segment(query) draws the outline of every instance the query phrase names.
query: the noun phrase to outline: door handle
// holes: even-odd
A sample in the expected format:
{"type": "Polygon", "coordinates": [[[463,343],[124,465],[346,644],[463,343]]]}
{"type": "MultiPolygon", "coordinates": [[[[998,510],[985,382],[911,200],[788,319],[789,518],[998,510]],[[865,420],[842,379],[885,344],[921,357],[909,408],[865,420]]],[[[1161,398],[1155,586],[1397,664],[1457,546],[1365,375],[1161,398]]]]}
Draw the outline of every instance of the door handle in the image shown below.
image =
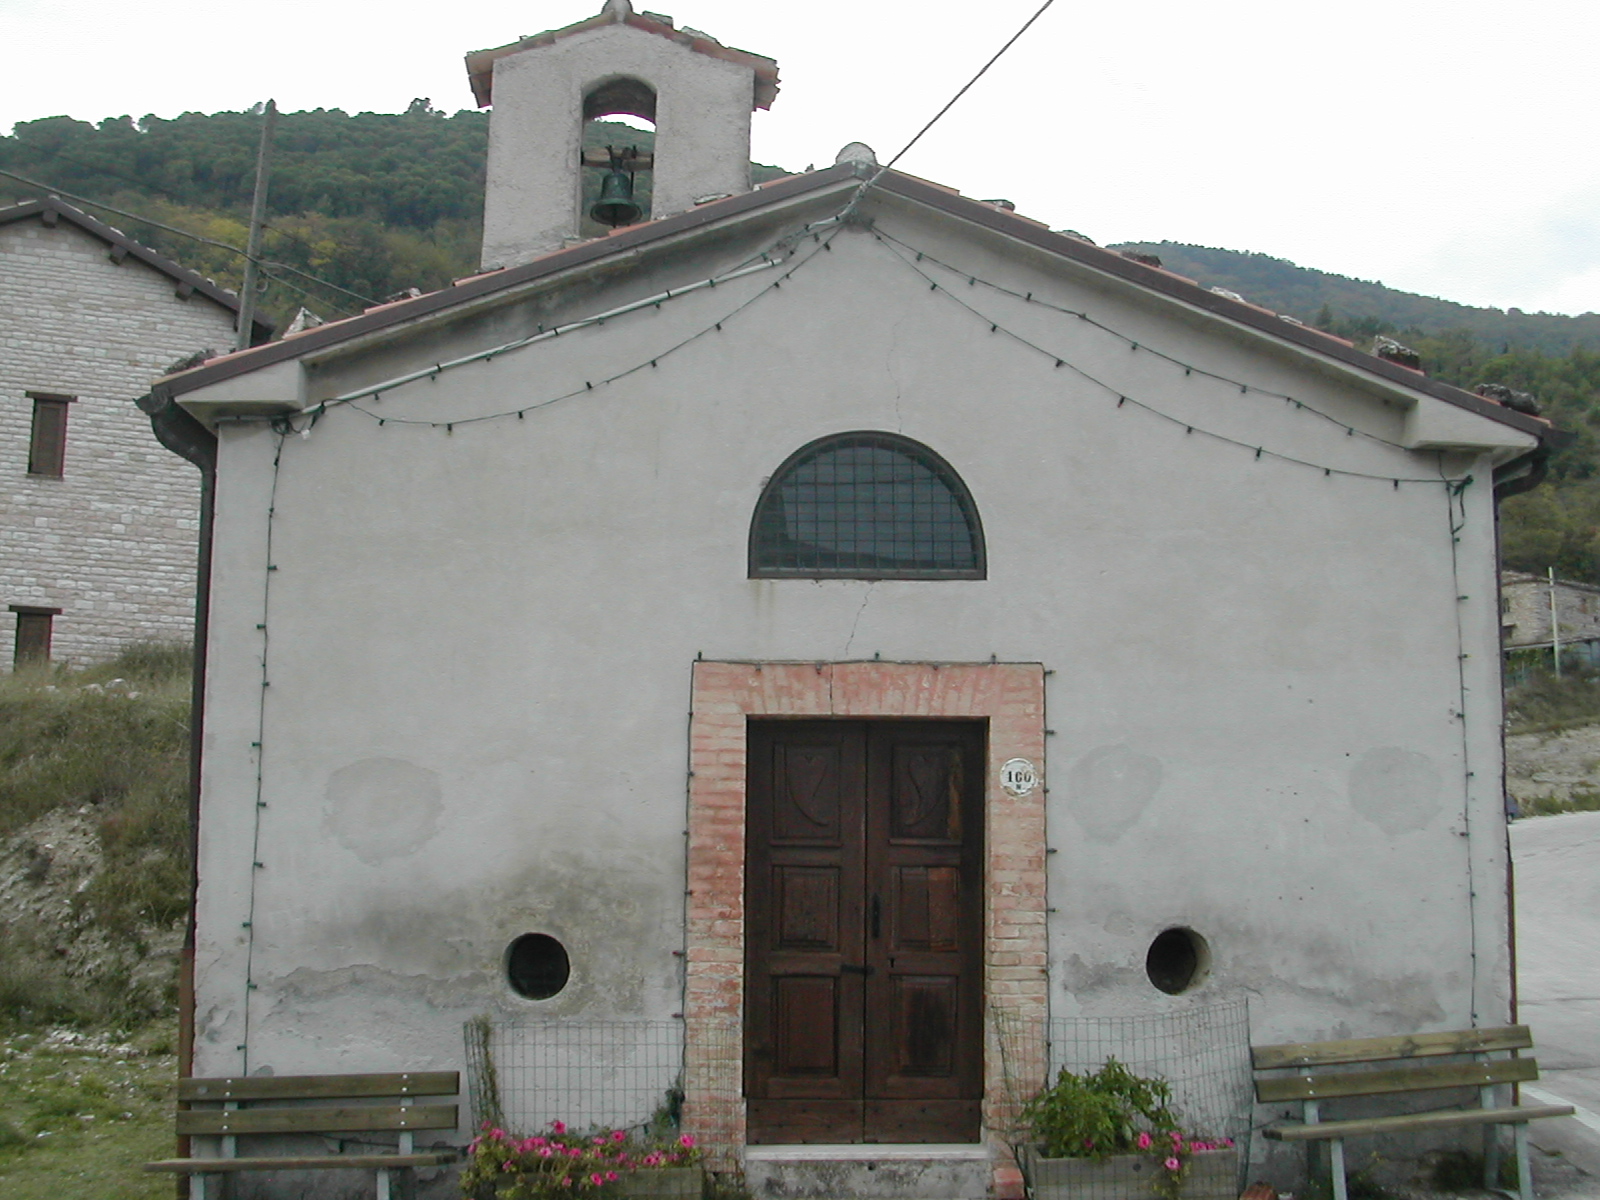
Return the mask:
{"type": "Polygon", "coordinates": [[[870,976],[874,973],[875,967],[868,965],[842,964],[840,968],[841,973],[856,974],[865,977],[870,976]]]}
{"type": "Polygon", "coordinates": [[[880,896],[876,894],[872,896],[870,908],[871,937],[876,939],[881,937],[881,924],[882,908],[880,896]]]}

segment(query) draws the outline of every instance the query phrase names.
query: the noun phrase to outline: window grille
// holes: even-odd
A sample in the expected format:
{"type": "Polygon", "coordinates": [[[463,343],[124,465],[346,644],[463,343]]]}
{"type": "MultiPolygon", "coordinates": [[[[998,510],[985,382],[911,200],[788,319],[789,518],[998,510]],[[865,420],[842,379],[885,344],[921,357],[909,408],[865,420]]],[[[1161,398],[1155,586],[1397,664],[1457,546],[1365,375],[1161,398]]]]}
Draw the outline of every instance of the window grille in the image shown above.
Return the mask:
{"type": "Polygon", "coordinates": [[[776,471],[758,502],[750,533],[749,572],[751,578],[981,579],[986,577],[984,542],[976,506],[957,473],[931,449],[912,440],[888,433],[857,432],[825,437],[800,449],[776,471]]]}

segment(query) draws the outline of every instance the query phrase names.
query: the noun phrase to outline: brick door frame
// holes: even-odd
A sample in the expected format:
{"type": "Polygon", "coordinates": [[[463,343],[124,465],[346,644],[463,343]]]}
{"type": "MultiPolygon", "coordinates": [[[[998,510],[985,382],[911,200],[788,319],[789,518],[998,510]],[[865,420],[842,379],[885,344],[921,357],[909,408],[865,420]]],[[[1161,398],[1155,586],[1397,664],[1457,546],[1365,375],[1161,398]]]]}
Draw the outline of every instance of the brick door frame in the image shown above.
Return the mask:
{"type": "Polygon", "coordinates": [[[1044,669],[1039,663],[763,662],[697,661],[693,666],[689,745],[685,1018],[685,1125],[718,1160],[735,1157],[746,1140],[743,1069],[745,811],[747,722],[752,717],[969,718],[988,720],[985,796],[984,1029],[984,1123],[986,1139],[997,1150],[1005,1140],[994,1135],[1014,1119],[1018,1099],[1043,1080],[1047,999],[1044,669]],[[1027,796],[1016,797],[1000,785],[1000,767],[1014,757],[1033,762],[1040,781],[1027,796]],[[1006,1025],[1003,1063],[999,1026],[1006,1025]]]}

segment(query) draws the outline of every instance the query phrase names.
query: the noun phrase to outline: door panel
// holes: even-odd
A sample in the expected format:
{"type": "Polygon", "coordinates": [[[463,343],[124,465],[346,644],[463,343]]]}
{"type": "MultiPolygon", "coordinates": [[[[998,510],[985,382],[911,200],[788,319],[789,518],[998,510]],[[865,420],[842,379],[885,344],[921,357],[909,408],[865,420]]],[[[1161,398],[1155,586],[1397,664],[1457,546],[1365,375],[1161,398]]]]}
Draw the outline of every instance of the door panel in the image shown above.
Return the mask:
{"type": "Polygon", "coordinates": [[[770,721],[749,723],[746,907],[746,1088],[751,1142],[975,1141],[981,1094],[982,797],[983,724],[969,721],[770,721]]]}

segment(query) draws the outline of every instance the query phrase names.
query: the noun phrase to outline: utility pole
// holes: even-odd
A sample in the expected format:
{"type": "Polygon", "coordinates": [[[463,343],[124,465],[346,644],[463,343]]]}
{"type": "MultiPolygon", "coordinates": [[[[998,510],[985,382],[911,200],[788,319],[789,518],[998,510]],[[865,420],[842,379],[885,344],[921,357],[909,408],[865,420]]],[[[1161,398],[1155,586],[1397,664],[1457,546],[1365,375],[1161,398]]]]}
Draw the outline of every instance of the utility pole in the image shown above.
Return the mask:
{"type": "Polygon", "coordinates": [[[1549,589],[1549,602],[1554,674],[1556,679],[1561,679],[1562,675],[1560,656],[1560,646],[1556,584],[1553,565],[1547,569],[1549,589]]]}
{"type": "Polygon", "coordinates": [[[262,233],[268,192],[270,156],[277,115],[275,100],[269,99],[264,106],[262,131],[258,153],[254,194],[247,246],[247,256],[241,293],[235,350],[247,349],[251,345],[258,281],[257,263],[261,250],[262,233]]]}

